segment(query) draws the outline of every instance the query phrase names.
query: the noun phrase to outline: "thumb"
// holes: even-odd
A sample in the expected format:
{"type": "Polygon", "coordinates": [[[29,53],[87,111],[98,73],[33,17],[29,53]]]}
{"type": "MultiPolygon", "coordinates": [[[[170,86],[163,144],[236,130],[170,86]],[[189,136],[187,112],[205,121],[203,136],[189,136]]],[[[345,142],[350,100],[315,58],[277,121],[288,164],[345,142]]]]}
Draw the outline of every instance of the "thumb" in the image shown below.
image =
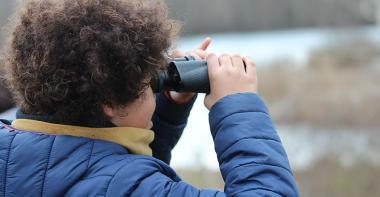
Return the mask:
{"type": "Polygon", "coordinates": [[[215,103],[215,100],[211,94],[207,94],[204,99],[204,104],[207,109],[210,110],[215,103]]]}
{"type": "Polygon", "coordinates": [[[210,94],[209,94],[205,96],[204,100],[204,104],[207,109],[210,110],[211,106],[211,103],[210,94]]]}
{"type": "Polygon", "coordinates": [[[171,55],[172,58],[176,58],[183,57],[186,55],[184,52],[178,50],[174,50],[171,55]]]}

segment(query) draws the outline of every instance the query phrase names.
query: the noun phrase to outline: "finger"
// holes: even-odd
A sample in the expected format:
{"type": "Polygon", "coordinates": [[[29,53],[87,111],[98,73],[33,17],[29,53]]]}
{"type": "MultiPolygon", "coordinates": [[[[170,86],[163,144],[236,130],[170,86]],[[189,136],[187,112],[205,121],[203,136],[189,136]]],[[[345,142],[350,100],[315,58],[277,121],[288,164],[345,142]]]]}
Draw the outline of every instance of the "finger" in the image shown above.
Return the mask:
{"type": "Polygon", "coordinates": [[[250,76],[256,77],[254,76],[258,75],[256,73],[256,66],[255,64],[250,57],[244,57],[243,60],[245,62],[246,68],[246,73],[250,76]]]}
{"type": "Polygon", "coordinates": [[[231,59],[232,59],[232,63],[234,67],[235,67],[239,70],[243,72],[245,72],[244,63],[242,57],[239,55],[233,55],[231,59]]]}
{"type": "Polygon", "coordinates": [[[186,56],[185,55],[185,53],[181,51],[178,50],[174,50],[171,55],[172,58],[177,58],[186,56]]]}
{"type": "Polygon", "coordinates": [[[214,78],[215,74],[220,67],[218,59],[216,55],[215,54],[211,54],[207,57],[207,61],[209,77],[210,79],[214,78]]]}
{"type": "Polygon", "coordinates": [[[204,39],[197,49],[204,50],[204,51],[207,50],[207,49],[209,46],[211,42],[212,41],[210,37],[208,37],[204,39]]]}
{"type": "Polygon", "coordinates": [[[193,52],[190,52],[186,53],[186,56],[192,56],[193,57],[197,60],[202,60],[202,59],[197,53],[193,52]]]}
{"type": "Polygon", "coordinates": [[[225,66],[228,67],[226,66],[232,67],[233,65],[232,66],[232,61],[230,55],[226,54],[224,54],[220,56],[219,59],[220,66],[223,66],[221,67],[225,66]]]}
{"type": "Polygon", "coordinates": [[[200,57],[202,58],[200,59],[206,59],[208,55],[208,53],[206,51],[198,49],[198,50],[195,51],[196,54],[200,57]]]}

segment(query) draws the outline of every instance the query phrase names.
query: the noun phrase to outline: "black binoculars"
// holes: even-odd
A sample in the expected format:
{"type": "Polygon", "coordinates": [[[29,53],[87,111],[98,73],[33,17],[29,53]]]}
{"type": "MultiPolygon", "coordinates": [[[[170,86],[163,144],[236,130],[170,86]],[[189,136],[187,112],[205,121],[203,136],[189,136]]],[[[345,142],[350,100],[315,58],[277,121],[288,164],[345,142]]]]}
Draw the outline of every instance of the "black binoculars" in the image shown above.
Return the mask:
{"type": "Polygon", "coordinates": [[[169,64],[166,70],[162,70],[157,73],[153,78],[151,84],[152,89],[156,93],[164,91],[191,92],[200,93],[210,93],[210,86],[208,74],[207,62],[200,60],[195,60],[195,58],[191,56],[185,56],[187,57],[173,59],[169,64]]]}

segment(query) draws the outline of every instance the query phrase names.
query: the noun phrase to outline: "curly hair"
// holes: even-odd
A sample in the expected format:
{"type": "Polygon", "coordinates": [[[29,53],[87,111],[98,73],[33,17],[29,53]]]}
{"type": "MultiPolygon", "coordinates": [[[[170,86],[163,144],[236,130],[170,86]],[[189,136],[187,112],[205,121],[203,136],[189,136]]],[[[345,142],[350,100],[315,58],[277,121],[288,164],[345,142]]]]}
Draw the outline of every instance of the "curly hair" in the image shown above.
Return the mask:
{"type": "Polygon", "coordinates": [[[158,69],[162,68],[166,60],[165,54],[171,46],[171,42],[178,32],[179,27],[178,22],[168,18],[167,9],[161,1],[125,0],[29,0],[20,11],[15,20],[10,41],[6,48],[5,61],[6,78],[18,104],[24,113],[40,115],[54,115],[68,122],[75,122],[85,115],[102,116],[101,105],[124,106],[140,97],[149,85],[147,79],[158,69]]]}

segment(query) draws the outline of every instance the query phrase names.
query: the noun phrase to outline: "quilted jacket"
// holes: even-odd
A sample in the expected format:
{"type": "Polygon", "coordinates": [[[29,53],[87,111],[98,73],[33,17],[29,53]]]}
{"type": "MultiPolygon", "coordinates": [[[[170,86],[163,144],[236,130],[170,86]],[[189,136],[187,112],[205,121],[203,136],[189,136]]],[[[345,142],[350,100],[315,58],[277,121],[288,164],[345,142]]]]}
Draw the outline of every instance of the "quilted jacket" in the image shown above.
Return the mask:
{"type": "MultiPolygon", "coordinates": [[[[209,122],[221,173],[225,182],[224,191],[220,191],[208,189],[199,189],[183,181],[169,165],[172,150],[180,137],[185,126],[193,103],[176,106],[161,95],[157,95],[157,107],[153,117],[155,140],[150,145],[154,156],[133,154],[124,146],[110,141],[65,135],[57,135],[47,134],[42,131],[32,131],[16,129],[11,121],[1,120],[0,125],[0,196],[124,196],[294,196],[298,196],[296,185],[289,164],[286,154],[263,101],[255,94],[246,93],[231,95],[223,98],[212,107],[209,114],[209,122]]],[[[43,118],[30,116],[29,119],[43,121],[43,118]]],[[[26,116],[18,118],[29,118],[26,116]]]]}

